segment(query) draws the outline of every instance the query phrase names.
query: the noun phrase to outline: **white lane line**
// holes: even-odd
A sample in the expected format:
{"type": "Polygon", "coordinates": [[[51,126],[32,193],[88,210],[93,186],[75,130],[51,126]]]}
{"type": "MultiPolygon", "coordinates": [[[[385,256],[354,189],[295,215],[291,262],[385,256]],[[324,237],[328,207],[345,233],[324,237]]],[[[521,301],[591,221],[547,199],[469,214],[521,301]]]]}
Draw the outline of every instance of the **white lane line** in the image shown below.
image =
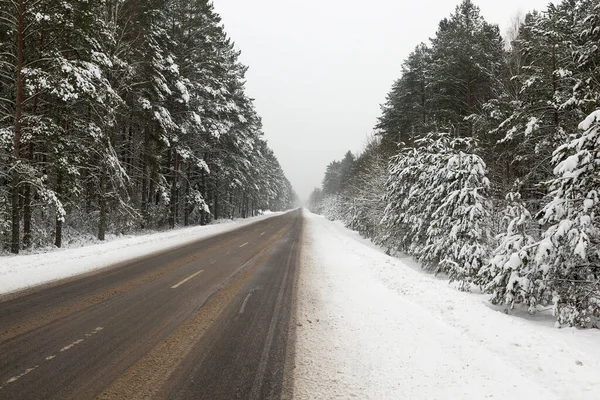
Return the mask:
{"type": "Polygon", "coordinates": [[[249,242],[247,242],[239,246],[241,248],[247,245],[249,242]]]}
{"type": "Polygon", "coordinates": [[[247,303],[253,292],[254,291],[250,291],[244,300],[241,307],[239,311],[239,314],[243,314],[244,311],[247,303]]]}
{"type": "Polygon", "coordinates": [[[71,348],[84,341],[84,339],[79,339],[64,347],[59,351],[62,352],[72,349],[71,348]]]}
{"type": "MultiPolygon", "coordinates": [[[[18,380],[29,373],[38,368],[41,365],[35,365],[34,367],[28,368],[24,370],[21,374],[14,376],[5,381],[4,385],[0,386],[0,390],[4,388],[8,384],[12,383],[18,380]]],[[[78,344],[84,341],[86,339],[81,338],[62,348],[59,352],[64,352],[69,350],[78,344]]],[[[84,335],[87,338],[96,334],[105,328],[101,327],[97,327],[92,331],[84,335]]],[[[56,357],[56,354],[45,357],[44,361],[50,361],[56,357]]]]}
{"type": "Polygon", "coordinates": [[[239,311],[240,316],[244,312],[248,301],[252,294],[256,291],[260,289],[260,286],[257,286],[250,290],[250,291],[246,297],[245,298],[239,311]]]}
{"type": "Polygon", "coordinates": [[[14,382],[39,367],[39,365],[37,365],[35,366],[27,369],[22,373],[16,376],[9,378],[5,383],[5,384],[9,384],[14,382]]]}
{"type": "Polygon", "coordinates": [[[203,272],[203,270],[201,270],[189,276],[181,281],[175,285],[174,285],[170,288],[174,289],[180,286],[196,276],[203,272]]]}
{"type": "Polygon", "coordinates": [[[97,327],[92,331],[88,333],[85,334],[85,337],[90,337],[96,334],[105,328],[101,327],[97,327]]]}
{"type": "Polygon", "coordinates": [[[262,236],[266,233],[264,232],[263,232],[259,235],[262,236]]]}

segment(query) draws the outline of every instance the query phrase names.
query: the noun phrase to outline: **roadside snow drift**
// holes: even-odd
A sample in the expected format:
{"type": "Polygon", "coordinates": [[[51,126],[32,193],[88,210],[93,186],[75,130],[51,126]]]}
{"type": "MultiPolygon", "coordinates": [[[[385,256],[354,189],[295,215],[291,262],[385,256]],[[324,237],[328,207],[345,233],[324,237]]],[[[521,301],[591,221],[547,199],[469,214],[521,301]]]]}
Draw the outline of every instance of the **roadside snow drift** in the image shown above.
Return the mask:
{"type": "Polygon", "coordinates": [[[294,395],[299,399],[547,399],[600,399],[600,332],[596,330],[556,329],[549,318],[525,319],[494,310],[483,295],[460,292],[442,280],[417,269],[411,261],[389,257],[353,232],[338,224],[305,211],[303,254],[299,280],[294,395]]]}
{"type": "Polygon", "coordinates": [[[46,253],[0,257],[0,294],[4,294],[88,272],[126,261],[186,244],[204,238],[233,230],[238,228],[283,213],[271,213],[257,217],[237,220],[212,225],[191,227],[144,235],[130,236],[101,243],[78,248],[59,250],[46,253]]]}

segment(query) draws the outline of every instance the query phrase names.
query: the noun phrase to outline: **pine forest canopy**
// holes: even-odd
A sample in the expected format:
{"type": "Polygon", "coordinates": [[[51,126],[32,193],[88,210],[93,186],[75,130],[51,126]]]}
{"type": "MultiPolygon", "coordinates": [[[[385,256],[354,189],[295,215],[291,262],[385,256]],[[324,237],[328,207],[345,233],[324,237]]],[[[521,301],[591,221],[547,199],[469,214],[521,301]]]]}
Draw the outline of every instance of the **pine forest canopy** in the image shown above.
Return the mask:
{"type": "Polygon", "coordinates": [[[358,157],[349,154],[328,166],[322,186],[311,194],[308,207],[333,219],[339,219],[389,250],[407,253],[419,260],[425,269],[443,274],[467,291],[474,284],[492,295],[492,303],[505,305],[507,310],[522,305],[531,312],[551,307],[559,324],[600,327],[600,110],[600,0],[564,0],[549,5],[544,12],[529,12],[508,42],[503,42],[497,26],[487,23],[471,0],[463,0],[452,15],[440,22],[436,35],[427,43],[419,44],[403,63],[400,77],[391,87],[376,128],[377,135],[358,157]]]}
{"type": "Polygon", "coordinates": [[[295,195],[274,154],[263,138],[260,119],[244,90],[245,66],[238,61],[239,53],[235,50],[209,0],[69,0],[0,0],[0,251],[18,252],[22,249],[52,244],[61,247],[63,239],[95,234],[102,241],[107,233],[118,234],[134,230],[206,223],[219,218],[247,217],[261,210],[280,210],[289,208],[295,200],[295,195]]]}

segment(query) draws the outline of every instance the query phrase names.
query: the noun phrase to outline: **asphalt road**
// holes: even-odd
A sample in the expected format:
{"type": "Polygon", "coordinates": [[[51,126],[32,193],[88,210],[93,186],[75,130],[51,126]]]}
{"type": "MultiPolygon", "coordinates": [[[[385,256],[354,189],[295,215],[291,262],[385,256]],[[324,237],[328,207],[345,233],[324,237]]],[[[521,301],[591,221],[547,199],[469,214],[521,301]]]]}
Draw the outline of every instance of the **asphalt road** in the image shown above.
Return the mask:
{"type": "Polygon", "coordinates": [[[274,399],[289,398],[291,385],[289,370],[293,356],[293,306],[302,228],[301,211],[294,211],[162,253],[105,269],[97,273],[38,290],[0,302],[0,399],[150,399],[274,399]]]}

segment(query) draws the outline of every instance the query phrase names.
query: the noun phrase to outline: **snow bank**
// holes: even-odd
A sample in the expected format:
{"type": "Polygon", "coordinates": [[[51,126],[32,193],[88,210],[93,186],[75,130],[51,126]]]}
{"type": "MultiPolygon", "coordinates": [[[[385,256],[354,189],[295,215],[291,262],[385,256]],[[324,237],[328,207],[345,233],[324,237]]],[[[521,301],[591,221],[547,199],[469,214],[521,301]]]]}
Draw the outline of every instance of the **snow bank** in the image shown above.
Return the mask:
{"type": "Polygon", "coordinates": [[[272,213],[252,218],[230,221],[213,225],[191,227],[150,234],[123,237],[106,242],[78,248],[59,250],[47,253],[27,255],[7,256],[0,257],[0,294],[4,294],[88,272],[149,254],[159,252],[204,238],[229,231],[283,213],[272,213]]]}
{"type": "Polygon", "coordinates": [[[467,399],[501,398],[520,399],[600,399],[600,333],[596,330],[557,329],[552,327],[553,319],[528,320],[493,310],[482,295],[459,292],[442,280],[418,270],[412,261],[389,257],[355,233],[325,219],[305,211],[305,229],[298,302],[295,383],[295,397],[299,399],[359,398],[364,399],[467,399]]]}

